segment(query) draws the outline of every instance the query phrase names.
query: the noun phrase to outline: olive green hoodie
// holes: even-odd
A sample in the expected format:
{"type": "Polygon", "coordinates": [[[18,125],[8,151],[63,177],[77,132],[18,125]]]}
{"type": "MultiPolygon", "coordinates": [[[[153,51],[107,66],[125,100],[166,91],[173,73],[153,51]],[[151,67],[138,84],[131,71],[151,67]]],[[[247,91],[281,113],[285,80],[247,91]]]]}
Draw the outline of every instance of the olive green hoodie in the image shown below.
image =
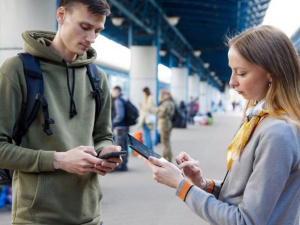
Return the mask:
{"type": "Polygon", "coordinates": [[[101,78],[99,84],[103,91],[101,96],[102,104],[101,112],[95,125],[95,101],[91,94],[92,88],[87,74],[86,65],[93,62],[96,57],[96,53],[91,47],[85,55],[78,57],[73,63],[66,63],[62,58],[51,51],[49,47],[56,33],[37,31],[26,31],[22,35],[25,42],[24,51],[39,57],[44,80],[45,96],[48,102],[49,114],[55,120],[55,124],[51,125],[52,135],[48,136],[43,130],[42,126],[44,118],[41,108],[36,119],[29,128],[22,141],[21,146],[16,146],[7,142],[7,138],[11,135],[21,109],[26,101],[27,92],[22,63],[18,56],[7,59],[3,64],[0,71],[0,94],[1,98],[0,115],[0,166],[15,170],[13,181],[13,191],[12,224],[99,224],[101,219],[100,202],[102,195],[97,174],[91,173],[81,176],[54,169],[53,164],[54,151],[63,152],[82,145],[89,146],[94,144],[96,152],[105,146],[112,144],[110,105],[110,94],[106,74],[99,68],[101,78]],[[67,75],[71,88],[73,84],[73,73],[75,73],[75,88],[73,97],[77,111],[77,115],[70,119],[70,108],[71,96],[68,89],[67,75]]]}

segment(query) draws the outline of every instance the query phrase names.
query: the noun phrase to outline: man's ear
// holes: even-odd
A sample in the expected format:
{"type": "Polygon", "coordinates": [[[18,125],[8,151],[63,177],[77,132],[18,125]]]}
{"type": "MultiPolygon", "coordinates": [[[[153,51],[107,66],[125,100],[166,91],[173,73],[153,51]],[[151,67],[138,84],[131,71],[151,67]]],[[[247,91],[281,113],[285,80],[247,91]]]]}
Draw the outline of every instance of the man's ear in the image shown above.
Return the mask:
{"type": "Polygon", "coordinates": [[[63,7],[59,7],[57,10],[57,15],[56,13],[57,20],[60,25],[63,24],[66,12],[65,8],[63,7]]]}

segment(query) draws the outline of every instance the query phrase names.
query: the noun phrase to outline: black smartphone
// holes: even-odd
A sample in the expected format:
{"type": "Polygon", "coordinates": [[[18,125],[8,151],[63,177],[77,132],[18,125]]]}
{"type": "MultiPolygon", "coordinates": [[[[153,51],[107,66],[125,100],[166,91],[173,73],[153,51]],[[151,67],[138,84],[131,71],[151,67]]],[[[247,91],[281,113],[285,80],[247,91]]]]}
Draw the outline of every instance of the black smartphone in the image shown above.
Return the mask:
{"type": "Polygon", "coordinates": [[[111,152],[104,155],[99,156],[100,159],[105,159],[114,158],[112,157],[118,158],[118,157],[127,155],[127,151],[114,151],[116,152],[111,152]]]}
{"type": "Polygon", "coordinates": [[[128,144],[128,146],[134,150],[147,159],[151,156],[158,158],[158,159],[162,157],[161,156],[149,148],[139,141],[129,134],[127,134],[128,144]]]}

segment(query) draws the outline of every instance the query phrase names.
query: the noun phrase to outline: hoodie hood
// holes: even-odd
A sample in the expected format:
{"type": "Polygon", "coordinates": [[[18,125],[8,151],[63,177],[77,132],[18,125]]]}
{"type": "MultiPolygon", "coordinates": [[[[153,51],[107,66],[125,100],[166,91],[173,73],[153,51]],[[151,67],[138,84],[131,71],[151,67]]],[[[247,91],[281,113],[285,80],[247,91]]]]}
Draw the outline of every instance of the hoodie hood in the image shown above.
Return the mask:
{"type": "MultiPolygon", "coordinates": [[[[24,38],[24,51],[34,56],[48,60],[58,64],[63,64],[63,58],[58,55],[52,51],[49,51],[49,48],[56,34],[55,32],[41,31],[25,31],[22,35],[23,40],[24,38]]],[[[77,67],[84,66],[86,65],[94,62],[97,56],[97,55],[96,51],[92,48],[90,47],[84,55],[80,56],[78,56],[76,60],[70,63],[68,63],[68,66],[77,67]]]]}

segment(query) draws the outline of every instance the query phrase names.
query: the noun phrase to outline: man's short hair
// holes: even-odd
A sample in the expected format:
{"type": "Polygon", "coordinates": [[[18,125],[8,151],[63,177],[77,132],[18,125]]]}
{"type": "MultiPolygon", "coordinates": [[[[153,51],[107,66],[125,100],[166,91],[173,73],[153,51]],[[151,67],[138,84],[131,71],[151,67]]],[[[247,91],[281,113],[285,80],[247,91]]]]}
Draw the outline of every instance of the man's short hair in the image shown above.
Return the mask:
{"type": "Polygon", "coordinates": [[[60,0],[59,7],[64,7],[71,12],[72,12],[72,8],[77,4],[80,3],[86,5],[88,9],[88,11],[92,13],[92,14],[96,14],[108,16],[110,13],[111,12],[110,9],[109,5],[106,0],[60,0]]]}
{"type": "Polygon", "coordinates": [[[112,89],[114,90],[118,90],[120,93],[122,90],[120,86],[116,86],[112,89]]]}

